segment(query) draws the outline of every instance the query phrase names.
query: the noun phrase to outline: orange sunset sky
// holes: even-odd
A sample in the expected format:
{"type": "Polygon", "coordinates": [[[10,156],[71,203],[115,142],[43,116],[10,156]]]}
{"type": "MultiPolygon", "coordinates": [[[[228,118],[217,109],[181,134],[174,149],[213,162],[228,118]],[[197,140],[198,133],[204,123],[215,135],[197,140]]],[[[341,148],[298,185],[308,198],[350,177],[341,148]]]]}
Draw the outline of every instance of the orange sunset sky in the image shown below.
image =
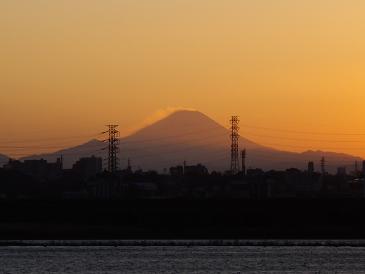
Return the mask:
{"type": "Polygon", "coordinates": [[[115,122],[120,124],[123,136],[175,109],[188,108],[200,110],[227,128],[230,115],[235,114],[241,117],[241,134],[261,144],[291,151],[318,149],[343,152],[365,157],[365,0],[123,0],[0,0],[0,152],[15,157],[23,156],[31,153],[51,151],[86,141],[102,131],[105,124],[115,122]]]}

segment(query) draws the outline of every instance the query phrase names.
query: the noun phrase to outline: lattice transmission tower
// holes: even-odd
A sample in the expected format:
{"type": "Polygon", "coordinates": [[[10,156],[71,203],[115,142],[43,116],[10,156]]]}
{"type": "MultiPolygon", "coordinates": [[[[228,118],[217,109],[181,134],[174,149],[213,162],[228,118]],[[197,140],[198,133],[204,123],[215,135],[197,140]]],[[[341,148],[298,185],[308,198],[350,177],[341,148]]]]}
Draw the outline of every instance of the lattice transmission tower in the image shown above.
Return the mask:
{"type": "Polygon", "coordinates": [[[107,125],[108,129],[107,133],[109,134],[108,143],[108,170],[110,173],[114,173],[118,170],[119,158],[118,160],[119,146],[119,140],[120,134],[118,130],[117,131],[118,125],[107,125]]]}
{"type": "Polygon", "coordinates": [[[231,127],[231,173],[234,175],[238,173],[239,171],[239,136],[240,138],[239,131],[239,123],[240,121],[238,116],[232,116],[231,121],[230,119],[231,127]]]}
{"type": "Polygon", "coordinates": [[[244,177],[246,174],[246,155],[247,157],[246,149],[243,149],[241,152],[241,160],[242,170],[241,170],[244,177]]]}

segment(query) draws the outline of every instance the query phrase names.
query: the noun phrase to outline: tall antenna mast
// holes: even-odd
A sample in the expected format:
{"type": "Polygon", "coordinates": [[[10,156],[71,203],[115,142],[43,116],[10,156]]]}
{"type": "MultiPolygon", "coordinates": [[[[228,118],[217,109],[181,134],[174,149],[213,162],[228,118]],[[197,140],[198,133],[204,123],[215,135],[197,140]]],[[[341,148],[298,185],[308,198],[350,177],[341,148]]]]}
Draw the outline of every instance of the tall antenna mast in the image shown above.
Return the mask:
{"type": "Polygon", "coordinates": [[[241,152],[242,172],[243,176],[247,175],[246,174],[246,154],[247,156],[246,151],[246,149],[242,150],[241,152]]]}
{"type": "Polygon", "coordinates": [[[108,139],[108,171],[111,173],[115,173],[118,169],[118,165],[119,161],[118,157],[119,149],[119,137],[120,135],[118,129],[117,131],[118,125],[107,125],[108,129],[109,138],[108,139]]]}
{"type": "Polygon", "coordinates": [[[325,167],[326,163],[325,157],[322,157],[321,160],[321,171],[322,175],[325,175],[326,171],[326,165],[325,167]]]}
{"type": "Polygon", "coordinates": [[[234,175],[238,173],[239,171],[239,146],[238,144],[240,135],[239,134],[239,123],[240,121],[238,116],[232,116],[231,121],[230,119],[231,127],[231,173],[234,175]]]}

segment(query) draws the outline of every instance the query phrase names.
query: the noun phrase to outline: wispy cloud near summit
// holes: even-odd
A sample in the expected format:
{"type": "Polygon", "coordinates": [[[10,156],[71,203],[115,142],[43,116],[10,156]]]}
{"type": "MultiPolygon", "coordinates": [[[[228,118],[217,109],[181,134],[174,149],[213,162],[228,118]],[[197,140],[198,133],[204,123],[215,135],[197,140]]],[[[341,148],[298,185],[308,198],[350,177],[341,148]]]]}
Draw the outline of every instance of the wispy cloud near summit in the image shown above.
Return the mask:
{"type": "Polygon", "coordinates": [[[158,121],[163,119],[172,114],[179,111],[197,111],[196,109],[185,107],[167,107],[158,110],[154,112],[148,116],[140,123],[135,127],[130,130],[130,133],[134,132],[142,128],[150,125],[158,121]]]}

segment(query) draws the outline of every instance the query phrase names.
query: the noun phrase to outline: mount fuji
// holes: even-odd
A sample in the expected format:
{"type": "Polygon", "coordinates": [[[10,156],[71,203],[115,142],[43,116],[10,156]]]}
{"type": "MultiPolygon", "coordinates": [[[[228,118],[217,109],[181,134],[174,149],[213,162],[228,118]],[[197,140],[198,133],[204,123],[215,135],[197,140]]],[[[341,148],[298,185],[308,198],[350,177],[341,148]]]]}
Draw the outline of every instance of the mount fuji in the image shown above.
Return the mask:
{"type": "MultiPolygon", "coordinates": [[[[167,117],[141,129],[133,134],[120,139],[120,168],[126,167],[129,158],[134,169],[140,168],[144,170],[156,170],[161,171],[175,165],[180,165],[185,161],[189,164],[195,164],[200,163],[207,166],[211,170],[223,171],[228,169],[230,165],[230,131],[201,112],[184,110],[175,112],[167,117]]],[[[338,166],[353,166],[354,161],[362,161],[359,157],[341,153],[318,151],[307,151],[300,153],[279,150],[261,145],[241,136],[239,142],[241,148],[247,148],[247,168],[261,168],[265,170],[275,169],[280,170],[291,168],[306,169],[308,161],[314,161],[318,170],[321,157],[325,157],[327,162],[327,168],[329,172],[334,172],[338,166]]],[[[42,158],[51,161],[55,161],[57,157],[63,156],[65,168],[70,168],[79,158],[93,155],[106,158],[106,143],[95,139],[78,146],[47,154],[29,156],[24,159],[38,159],[42,158]]]]}

